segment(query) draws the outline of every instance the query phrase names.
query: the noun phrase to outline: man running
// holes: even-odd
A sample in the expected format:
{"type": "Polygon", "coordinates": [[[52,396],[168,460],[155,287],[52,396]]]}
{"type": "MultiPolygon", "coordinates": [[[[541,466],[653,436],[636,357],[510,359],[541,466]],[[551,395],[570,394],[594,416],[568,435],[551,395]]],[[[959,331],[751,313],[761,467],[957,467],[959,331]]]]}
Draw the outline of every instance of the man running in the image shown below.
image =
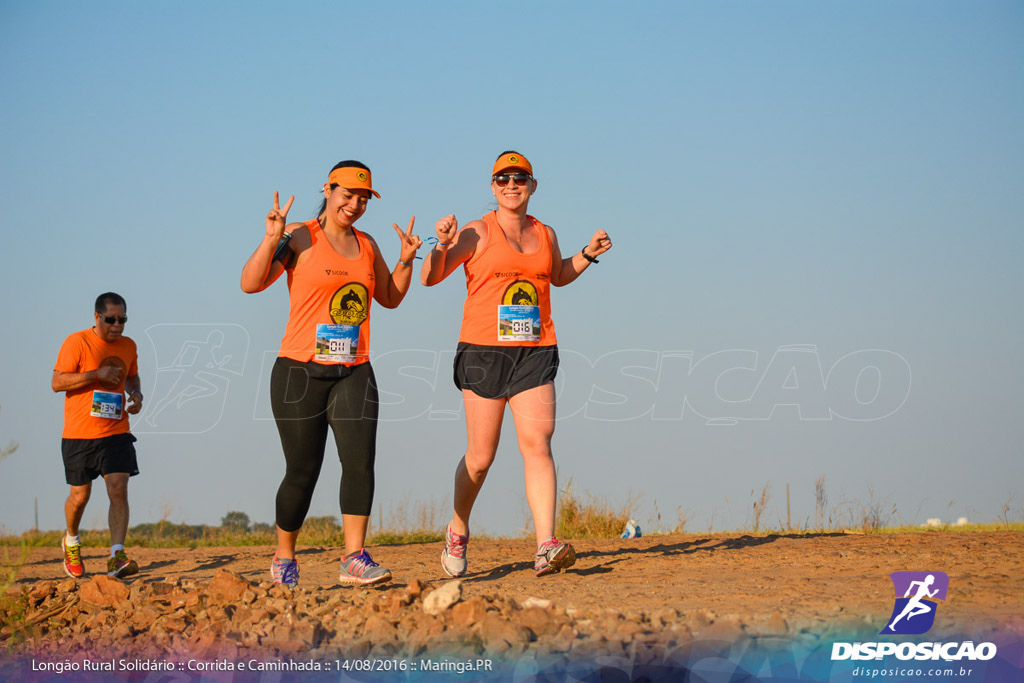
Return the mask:
{"type": "Polygon", "coordinates": [[[92,490],[92,481],[99,476],[104,477],[109,503],[108,524],[112,543],[107,568],[107,575],[122,578],[138,572],[138,564],[127,557],[124,548],[129,519],[127,488],[129,477],[139,473],[134,443],[136,439],[129,431],[129,415],[141,411],[143,398],[138,374],[136,343],[122,334],[127,320],[125,299],[116,293],[106,292],[95,300],[94,327],[71,334],[63,343],[54,370],[52,385],[54,392],[65,392],[65,410],[62,449],[66,478],[70,492],[65,504],[67,531],[61,542],[64,553],[64,570],[70,577],[79,578],[86,573],[81,558],[79,526],[92,490]]]}

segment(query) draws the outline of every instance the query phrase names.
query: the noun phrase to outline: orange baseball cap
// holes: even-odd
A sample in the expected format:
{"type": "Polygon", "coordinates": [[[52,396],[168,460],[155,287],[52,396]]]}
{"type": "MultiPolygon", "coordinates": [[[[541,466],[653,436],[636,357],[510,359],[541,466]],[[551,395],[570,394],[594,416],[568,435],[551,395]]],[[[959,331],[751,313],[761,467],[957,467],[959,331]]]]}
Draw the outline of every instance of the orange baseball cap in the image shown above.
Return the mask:
{"type": "Polygon", "coordinates": [[[515,153],[505,153],[495,163],[492,170],[492,176],[498,174],[502,171],[509,168],[519,168],[524,170],[531,175],[533,174],[532,167],[530,163],[523,155],[515,153]]]}
{"type": "Polygon", "coordinates": [[[368,190],[379,199],[380,195],[372,187],[372,182],[370,170],[358,167],[345,167],[335,168],[329,175],[328,182],[349,189],[364,189],[368,190]]]}

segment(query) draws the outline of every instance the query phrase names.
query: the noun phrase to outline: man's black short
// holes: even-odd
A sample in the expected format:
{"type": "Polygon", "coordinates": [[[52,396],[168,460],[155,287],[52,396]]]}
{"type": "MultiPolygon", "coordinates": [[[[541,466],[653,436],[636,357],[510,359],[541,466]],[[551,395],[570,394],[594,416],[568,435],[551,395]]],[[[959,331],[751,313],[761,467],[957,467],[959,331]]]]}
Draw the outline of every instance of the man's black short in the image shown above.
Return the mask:
{"type": "Polygon", "coordinates": [[[90,483],[99,476],[115,473],[126,473],[132,476],[139,474],[134,443],[136,439],[130,432],[96,439],[62,439],[62,452],[67,483],[72,486],[82,486],[90,483]]]}
{"type": "Polygon", "coordinates": [[[557,373],[559,358],[557,346],[530,347],[526,346],[492,346],[476,345],[460,342],[457,348],[454,364],[454,382],[457,388],[470,390],[484,398],[506,398],[553,381],[557,373]]]}

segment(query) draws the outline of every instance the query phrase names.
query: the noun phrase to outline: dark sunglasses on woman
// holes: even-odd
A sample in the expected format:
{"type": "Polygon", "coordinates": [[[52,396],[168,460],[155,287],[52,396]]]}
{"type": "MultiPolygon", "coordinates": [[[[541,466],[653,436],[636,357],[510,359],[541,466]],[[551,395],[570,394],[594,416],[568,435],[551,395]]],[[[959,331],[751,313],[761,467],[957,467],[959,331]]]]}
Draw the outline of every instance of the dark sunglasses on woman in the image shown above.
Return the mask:
{"type": "Polygon", "coordinates": [[[525,186],[528,181],[532,179],[531,175],[525,173],[507,174],[502,173],[492,177],[492,181],[501,187],[506,186],[510,180],[514,181],[515,185],[520,186],[525,186]]]}

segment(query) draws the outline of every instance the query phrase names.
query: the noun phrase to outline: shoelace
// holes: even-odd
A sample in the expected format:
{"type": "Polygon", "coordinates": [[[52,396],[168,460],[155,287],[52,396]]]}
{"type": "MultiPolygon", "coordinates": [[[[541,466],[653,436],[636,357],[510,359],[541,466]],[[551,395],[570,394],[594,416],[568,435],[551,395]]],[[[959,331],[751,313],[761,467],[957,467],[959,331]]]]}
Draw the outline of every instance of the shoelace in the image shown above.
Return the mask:
{"type": "Polygon", "coordinates": [[[118,550],[115,554],[113,559],[118,563],[126,563],[129,561],[124,550],[118,550]]]}
{"type": "Polygon", "coordinates": [[[556,537],[551,537],[550,539],[541,544],[541,545],[537,552],[537,556],[546,556],[552,550],[556,549],[561,543],[556,537]]]}
{"type": "Polygon", "coordinates": [[[68,559],[71,564],[76,564],[80,563],[80,546],[65,546],[65,551],[68,556],[68,559]]]}
{"type": "Polygon", "coordinates": [[[448,538],[446,539],[447,553],[453,557],[462,559],[465,555],[466,548],[468,544],[468,538],[459,536],[454,533],[449,526],[448,531],[448,538]]]}
{"type": "Polygon", "coordinates": [[[297,583],[299,578],[299,570],[297,562],[292,561],[292,562],[283,563],[275,560],[275,564],[280,570],[280,583],[297,583]]]}
{"type": "Polygon", "coordinates": [[[352,559],[352,563],[350,566],[350,573],[357,575],[361,575],[367,569],[379,566],[364,549],[359,555],[352,559]]]}

